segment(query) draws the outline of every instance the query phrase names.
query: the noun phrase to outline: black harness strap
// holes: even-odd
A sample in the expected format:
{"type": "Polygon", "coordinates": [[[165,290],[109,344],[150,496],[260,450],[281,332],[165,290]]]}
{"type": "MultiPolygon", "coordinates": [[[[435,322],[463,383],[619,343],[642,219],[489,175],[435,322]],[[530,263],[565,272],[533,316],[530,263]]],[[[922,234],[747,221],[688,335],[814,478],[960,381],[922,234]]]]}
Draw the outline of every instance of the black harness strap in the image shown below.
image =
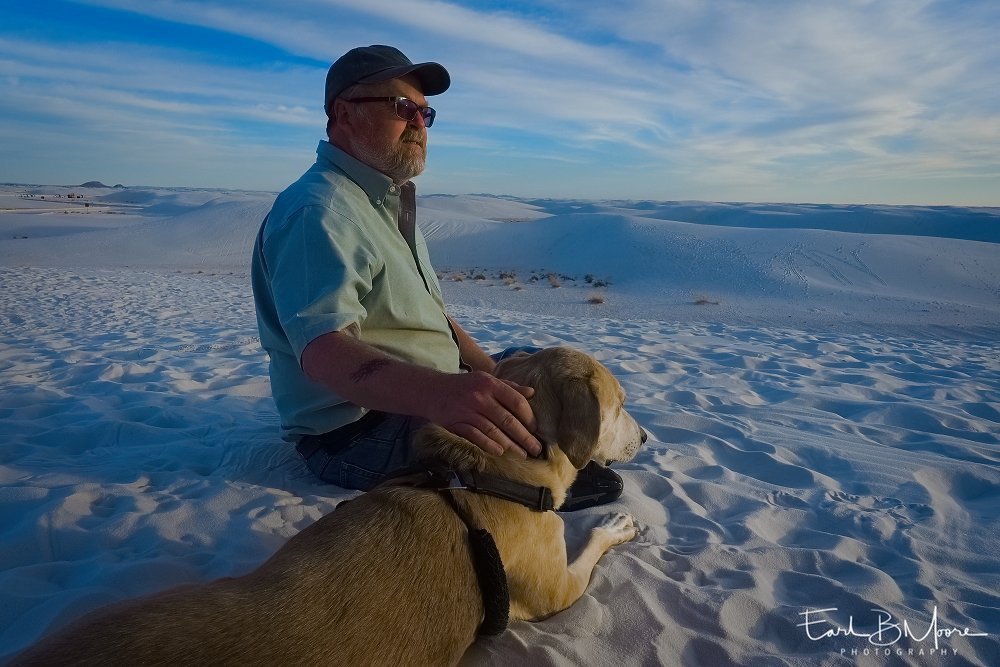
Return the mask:
{"type": "Polygon", "coordinates": [[[467,490],[490,495],[524,505],[535,511],[548,511],[554,508],[550,489],[543,487],[534,487],[477,471],[451,469],[440,461],[424,460],[397,472],[385,480],[389,483],[437,490],[467,527],[471,554],[484,606],[484,619],[478,631],[480,635],[499,635],[507,628],[509,621],[510,598],[506,574],[499,551],[492,535],[485,529],[478,527],[455,500],[452,493],[457,490],[467,490]]]}
{"type": "Polygon", "coordinates": [[[451,492],[445,488],[441,494],[467,527],[471,555],[484,607],[484,618],[478,630],[478,635],[491,636],[502,634],[506,629],[509,623],[510,598],[507,579],[501,556],[491,533],[484,529],[475,527],[469,518],[456,502],[451,492]]]}
{"type": "Polygon", "coordinates": [[[394,484],[436,489],[467,490],[477,493],[489,495],[514,502],[539,512],[555,510],[554,502],[550,488],[539,486],[532,486],[480,471],[454,469],[440,461],[432,459],[424,459],[394,472],[382,481],[394,484]]]}
{"type": "Polygon", "coordinates": [[[534,511],[550,511],[554,509],[554,504],[550,488],[544,487],[538,487],[522,484],[511,480],[475,470],[450,470],[451,477],[449,488],[463,488],[478,493],[489,495],[520,504],[534,511]]]}

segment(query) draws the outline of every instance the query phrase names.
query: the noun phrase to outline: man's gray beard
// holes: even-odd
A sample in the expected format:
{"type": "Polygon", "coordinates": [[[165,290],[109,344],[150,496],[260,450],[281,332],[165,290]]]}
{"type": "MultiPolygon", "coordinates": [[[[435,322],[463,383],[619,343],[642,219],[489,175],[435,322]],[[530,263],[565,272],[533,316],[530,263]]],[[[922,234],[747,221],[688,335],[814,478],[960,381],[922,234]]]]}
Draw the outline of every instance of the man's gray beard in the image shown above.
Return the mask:
{"type": "Polygon", "coordinates": [[[416,177],[424,170],[426,161],[426,151],[422,149],[419,155],[414,155],[410,153],[407,146],[373,145],[356,137],[352,137],[350,141],[352,150],[358,159],[379,171],[398,183],[402,183],[416,177]]]}

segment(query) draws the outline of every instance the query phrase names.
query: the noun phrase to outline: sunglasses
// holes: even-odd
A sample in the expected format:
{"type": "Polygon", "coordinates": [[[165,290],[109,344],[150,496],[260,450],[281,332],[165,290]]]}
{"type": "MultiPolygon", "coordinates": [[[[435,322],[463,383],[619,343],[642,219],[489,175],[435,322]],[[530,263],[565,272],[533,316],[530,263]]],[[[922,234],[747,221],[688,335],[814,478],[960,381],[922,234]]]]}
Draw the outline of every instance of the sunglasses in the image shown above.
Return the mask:
{"type": "Polygon", "coordinates": [[[344,99],[347,102],[360,103],[383,102],[393,102],[396,115],[400,118],[406,121],[413,121],[418,113],[422,116],[425,127],[431,127],[436,115],[436,110],[428,106],[421,106],[406,97],[398,96],[386,97],[363,97],[344,99]]]}

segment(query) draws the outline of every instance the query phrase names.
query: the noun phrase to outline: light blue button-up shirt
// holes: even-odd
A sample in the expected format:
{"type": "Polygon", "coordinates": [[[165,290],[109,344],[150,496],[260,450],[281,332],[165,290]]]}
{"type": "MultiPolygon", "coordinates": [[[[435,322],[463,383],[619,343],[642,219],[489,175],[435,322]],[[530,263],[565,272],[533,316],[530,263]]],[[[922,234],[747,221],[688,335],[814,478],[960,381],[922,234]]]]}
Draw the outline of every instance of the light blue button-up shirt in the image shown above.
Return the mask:
{"type": "Polygon", "coordinates": [[[459,372],[459,350],[446,317],[439,284],[428,255],[425,239],[417,228],[413,253],[396,226],[401,192],[391,179],[323,140],[317,150],[317,161],[303,176],[278,196],[256,239],[252,260],[252,283],[262,347],[269,353],[272,392],[281,418],[283,438],[294,441],[307,434],[322,434],[358,419],[365,411],[306,376],[300,365],[303,350],[314,338],[340,330],[405,361],[449,372],[459,372]]]}

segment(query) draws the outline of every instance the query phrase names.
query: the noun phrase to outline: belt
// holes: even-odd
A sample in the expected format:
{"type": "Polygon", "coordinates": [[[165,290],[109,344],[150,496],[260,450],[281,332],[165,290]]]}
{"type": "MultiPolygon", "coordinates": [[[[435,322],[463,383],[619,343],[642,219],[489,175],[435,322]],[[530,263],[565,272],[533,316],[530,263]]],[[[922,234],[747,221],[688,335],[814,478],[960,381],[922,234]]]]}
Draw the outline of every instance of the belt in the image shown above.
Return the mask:
{"type": "Polygon", "coordinates": [[[296,446],[297,450],[304,459],[308,459],[321,449],[334,456],[348,447],[357,436],[374,428],[389,415],[378,411],[369,411],[359,419],[326,433],[318,435],[306,435],[301,437],[296,446]]]}

